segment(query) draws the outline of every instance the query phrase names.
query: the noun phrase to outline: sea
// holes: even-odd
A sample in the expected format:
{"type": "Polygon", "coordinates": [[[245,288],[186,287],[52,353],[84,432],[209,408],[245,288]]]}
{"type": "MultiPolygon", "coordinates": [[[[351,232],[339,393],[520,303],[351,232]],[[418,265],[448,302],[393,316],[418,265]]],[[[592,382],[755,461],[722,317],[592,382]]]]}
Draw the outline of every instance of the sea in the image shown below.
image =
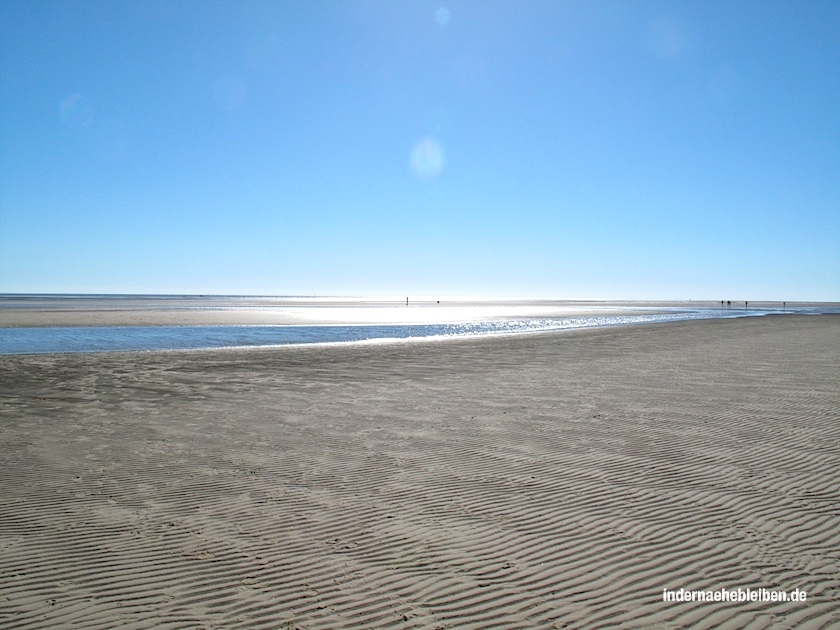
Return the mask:
{"type": "MultiPolygon", "coordinates": [[[[364,343],[464,338],[482,336],[542,333],[574,329],[637,325],[691,320],[799,314],[815,315],[840,313],[840,306],[833,304],[779,304],[756,308],[713,306],[622,305],[617,314],[604,314],[600,308],[597,314],[549,317],[498,317],[461,321],[418,323],[373,323],[258,325],[97,326],[0,327],[0,355],[33,354],[185,350],[282,346],[307,344],[364,343]]],[[[38,299],[26,296],[0,296],[0,308],[38,308],[38,299]]],[[[110,304],[120,297],[78,296],[89,304],[110,304]]],[[[131,296],[146,309],[155,302],[155,296],[145,296],[141,299],[131,296]]]]}

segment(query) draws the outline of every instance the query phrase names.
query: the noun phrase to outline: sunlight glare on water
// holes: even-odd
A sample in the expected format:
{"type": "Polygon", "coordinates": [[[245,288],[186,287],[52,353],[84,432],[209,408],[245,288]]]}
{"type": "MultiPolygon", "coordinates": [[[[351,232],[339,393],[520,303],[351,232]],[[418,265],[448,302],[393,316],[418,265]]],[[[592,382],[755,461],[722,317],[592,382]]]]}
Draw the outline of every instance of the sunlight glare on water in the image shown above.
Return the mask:
{"type": "Polygon", "coordinates": [[[295,321],[305,324],[431,324],[458,323],[525,318],[534,319],[610,314],[611,309],[601,307],[589,309],[581,306],[568,307],[476,305],[462,306],[441,305],[437,306],[332,306],[328,308],[320,307],[286,307],[281,310],[289,321],[295,321]]]}
{"type": "Polygon", "coordinates": [[[0,329],[0,354],[30,354],[64,352],[85,352],[199,349],[356,342],[377,343],[402,340],[438,339],[492,335],[530,333],[609,326],[763,314],[749,311],[729,312],[723,311],[699,310],[661,313],[610,315],[524,319],[497,319],[448,323],[383,324],[368,325],[352,324],[257,326],[154,326],[19,328],[0,329]]]}

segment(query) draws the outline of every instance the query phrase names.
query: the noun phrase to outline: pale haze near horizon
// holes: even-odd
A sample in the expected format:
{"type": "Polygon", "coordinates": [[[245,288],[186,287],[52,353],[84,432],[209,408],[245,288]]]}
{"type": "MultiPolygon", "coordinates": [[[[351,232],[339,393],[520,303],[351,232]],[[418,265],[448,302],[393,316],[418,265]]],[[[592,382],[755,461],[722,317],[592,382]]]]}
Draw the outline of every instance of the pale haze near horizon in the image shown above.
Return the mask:
{"type": "Polygon", "coordinates": [[[10,2],[0,5],[0,292],[495,296],[622,299],[840,300],[840,2],[149,2],[10,2]]]}

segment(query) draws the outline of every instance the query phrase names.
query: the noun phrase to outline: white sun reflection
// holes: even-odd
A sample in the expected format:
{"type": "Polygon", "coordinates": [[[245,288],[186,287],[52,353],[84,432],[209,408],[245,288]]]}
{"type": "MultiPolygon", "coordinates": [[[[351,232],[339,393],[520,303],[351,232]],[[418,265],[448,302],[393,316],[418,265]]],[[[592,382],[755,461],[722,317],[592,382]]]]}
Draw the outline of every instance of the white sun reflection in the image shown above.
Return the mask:
{"type": "Polygon", "coordinates": [[[417,141],[412,150],[410,160],[411,168],[415,175],[422,181],[430,181],[439,175],[444,165],[444,151],[440,144],[432,137],[427,136],[417,141]]]}
{"type": "Polygon", "coordinates": [[[516,301],[507,305],[474,303],[453,305],[429,299],[412,299],[408,306],[400,299],[390,298],[377,306],[369,303],[343,304],[334,300],[329,306],[291,306],[265,307],[248,311],[250,315],[256,316],[258,312],[271,317],[276,324],[307,325],[378,325],[433,324],[556,318],[614,316],[645,313],[645,309],[609,306],[554,305],[530,305],[516,301]]]}

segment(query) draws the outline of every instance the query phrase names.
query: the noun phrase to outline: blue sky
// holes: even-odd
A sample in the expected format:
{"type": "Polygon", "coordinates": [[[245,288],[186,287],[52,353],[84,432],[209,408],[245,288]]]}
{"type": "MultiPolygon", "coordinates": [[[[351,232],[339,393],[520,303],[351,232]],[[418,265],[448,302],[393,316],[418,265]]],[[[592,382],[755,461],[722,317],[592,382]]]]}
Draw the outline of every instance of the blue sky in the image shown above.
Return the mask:
{"type": "Polygon", "coordinates": [[[323,295],[533,296],[562,298],[840,300],[840,2],[557,2],[247,1],[28,2],[5,0],[0,15],[0,292],[113,292],[323,295]]]}

